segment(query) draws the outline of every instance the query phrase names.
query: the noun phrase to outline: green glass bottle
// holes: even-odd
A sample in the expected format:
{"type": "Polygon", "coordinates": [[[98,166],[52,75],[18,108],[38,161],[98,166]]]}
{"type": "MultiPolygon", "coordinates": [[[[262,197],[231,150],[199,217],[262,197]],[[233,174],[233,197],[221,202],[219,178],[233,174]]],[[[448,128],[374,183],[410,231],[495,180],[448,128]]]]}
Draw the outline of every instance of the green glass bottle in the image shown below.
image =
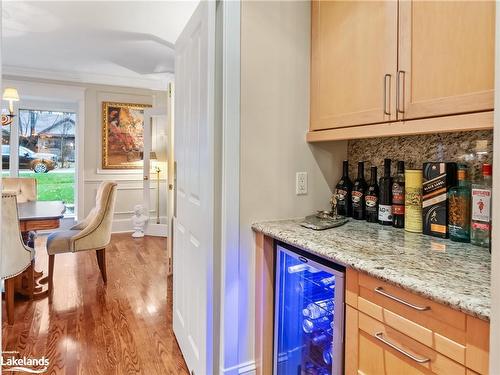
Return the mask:
{"type": "Polygon", "coordinates": [[[448,196],[449,205],[448,220],[448,226],[450,238],[452,241],[461,242],[470,242],[470,231],[471,211],[471,207],[470,203],[471,199],[471,191],[470,182],[467,178],[467,166],[463,164],[458,165],[457,175],[458,179],[457,185],[449,189],[448,196]]]}

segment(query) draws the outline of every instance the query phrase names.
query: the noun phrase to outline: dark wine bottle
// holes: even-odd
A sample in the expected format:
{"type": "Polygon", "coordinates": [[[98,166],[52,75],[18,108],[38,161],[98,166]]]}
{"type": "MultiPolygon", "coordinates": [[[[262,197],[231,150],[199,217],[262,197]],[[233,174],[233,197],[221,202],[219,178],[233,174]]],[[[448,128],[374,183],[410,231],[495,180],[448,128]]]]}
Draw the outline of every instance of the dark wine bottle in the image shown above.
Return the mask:
{"type": "Polygon", "coordinates": [[[391,166],[391,159],[384,159],[384,176],[380,178],[379,185],[379,199],[378,220],[380,224],[385,225],[392,225],[392,189],[391,166]]]}
{"type": "Polygon", "coordinates": [[[337,213],[344,216],[348,217],[352,216],[352,201],[351,197],[353,185],[351,180],[349,179],[348,162],[347,160],[343,160],[343,174],[341,178],[336,186],[337,204],[337,213]]]}
{"type": "Polygon", "coordinates": [[[365,195],[367,187],[366,182],[364,178],[364,162],[358,162],[358,175],[354,183],[352,193],[352,218],[359,220],[365,220],[365,195]]]}
{"type": "Polygon", "coordinates": [[[377,167],[372,165],[370,179],[365,196],[366,214],[366,218],[367,222],[378,223],[378,207],[379,191],[379,187],[377,181],[377,167]]]}
{"type": "Polygon", "coordinates": [[[397,228],[404,228],[405,210],[405,190],[404,161],[398,161],[397,166],[397,173],[393,180],[392,187],[392,206],[393,226],[397,228]]]}

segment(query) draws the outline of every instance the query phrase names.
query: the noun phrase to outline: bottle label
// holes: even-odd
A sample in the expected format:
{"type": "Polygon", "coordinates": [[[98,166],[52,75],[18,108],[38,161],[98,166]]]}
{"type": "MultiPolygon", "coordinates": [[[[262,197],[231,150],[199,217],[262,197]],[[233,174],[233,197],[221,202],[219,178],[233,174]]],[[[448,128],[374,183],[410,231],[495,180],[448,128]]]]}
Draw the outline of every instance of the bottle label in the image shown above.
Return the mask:
{"type": "Polygon", "coordinates": [[[372,208],[376,207],[378,199],[378,197],[374,195],[367,195],[365,198],[366,207],[368,208],[372,208]]]}
{"type": "Polygon", "coordinates": [[[398,183],[394,183],[392,186],[392,201],[394,205],[404,205],[405,203],[404,188],[404,186],[398,183]]]}
{"type": "Polygon", "coordinates": [[[363,195],[363,193],[359,191],[353,191],[352,194],[352,202],[355,204],[357,204],[361,202],[363,195]]]}
{"type": "Polygon", "coordinates": [[[378,216],[379,221],[382,221],[387,222],[392,221],[392,206],[390,205],[379,205],[378,216]]]}
{"type": "Polygon", "coordinates": [[[340,202],[341,201],[345,200],[346,194],[347,196],[347,191],[342,189],[336,189],[337,198],[340,202]]]}
{"type": "Polygon", "coordinates": [[[395,215],[404,215],[405,211],[405,207],[401,205],[393,205],[392,208],[392,214],[395,215]]]}
{"type": "Polygon", "coordinates": [[[489,223],[491,217],[490,213],[491,207],[491,190],[487,189],[473,188],[472,191],[472,220],[477,221],[489,223]]]}

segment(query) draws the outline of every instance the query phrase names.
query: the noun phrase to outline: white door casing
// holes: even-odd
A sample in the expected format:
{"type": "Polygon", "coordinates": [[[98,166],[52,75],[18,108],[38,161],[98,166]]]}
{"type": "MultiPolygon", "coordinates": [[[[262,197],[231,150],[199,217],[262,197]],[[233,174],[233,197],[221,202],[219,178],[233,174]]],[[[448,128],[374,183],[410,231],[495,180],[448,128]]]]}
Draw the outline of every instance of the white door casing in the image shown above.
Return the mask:
{"type": "Polygon", "coordinates": [[[213,374],[213,272],[214,232],[214,187],[215,183],[214,170],[214,85],[215,63],[215,2],[201,2],[175,44],[175,80],[176,84],[175,103],[175,157],[177,165],[177,211],[174,221],[173,262],[173,329],[189,370],[196,375],[204,375],[213,374]]]}

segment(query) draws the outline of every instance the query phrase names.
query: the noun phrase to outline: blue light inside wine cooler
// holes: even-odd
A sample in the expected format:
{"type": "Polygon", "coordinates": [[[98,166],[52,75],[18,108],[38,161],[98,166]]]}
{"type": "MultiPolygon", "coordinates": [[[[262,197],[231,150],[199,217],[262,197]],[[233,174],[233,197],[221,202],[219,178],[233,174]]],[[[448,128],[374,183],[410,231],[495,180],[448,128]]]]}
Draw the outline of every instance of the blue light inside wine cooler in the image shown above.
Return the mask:
{"type": "Polygon", "coordinates": [[[316,268],[280,250],[278,259],[280,263],[278,279],[279,287],[279,293],[276,297],[277,321],[277,351],[277,375],[321,375],[332,374],[332,368],[335,358],[333,358],[334,316],[335,275],[316,268]]]}

